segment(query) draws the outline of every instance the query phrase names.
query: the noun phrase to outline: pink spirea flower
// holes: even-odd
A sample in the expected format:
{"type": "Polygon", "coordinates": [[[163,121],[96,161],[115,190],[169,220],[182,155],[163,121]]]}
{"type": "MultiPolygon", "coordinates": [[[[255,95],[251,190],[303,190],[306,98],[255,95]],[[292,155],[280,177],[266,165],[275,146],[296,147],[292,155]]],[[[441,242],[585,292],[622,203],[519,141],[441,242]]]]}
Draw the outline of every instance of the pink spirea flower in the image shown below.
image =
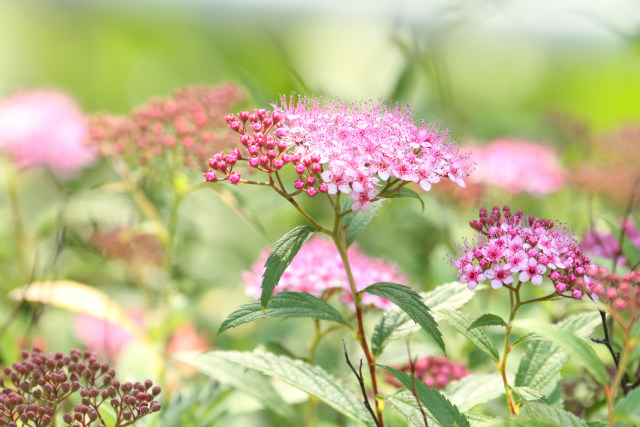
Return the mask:
{"type": "Polygon", "coordinates": [[[522,283],[529,282],[539,287],[546,276],[552,282],[558,295],[569,296],[580,299],[582,294],[575,286],[579,277],[588,280],[585,270],[591,266],[590,260],[577,245],[574,234],[562,224],[532,216],[526,217],[522,211],[511,212],[510,206],[504,206],[502,210],[495,206],[489,214],[485,208],[480,209],[479,220],[470,221],[470,226],[479,233],[472,243],[465,242],[465,246],[458,246],[459,254],[451,258],[451,263],[458,271],[458,277],[471,290],[487,279],[491,279],[491,286],[495,289],[505,286],[509,286],[517,280],[522,283]]]}
{"type": "Polygon", "coordinates": [[[452,142],[449,132],[438,123],[429,124],[416,122],[409,108],[396,105],[389,107],[380,102],[363,102],[347,105],[339,99],[323,103],[319,98],[297,98],[282,98],[280,104],[275,104],[273,113],[260,108],[252,114],[246,112],[226,116],[230,128],[240,134],[240,141],[247,151],[234,150],[229,156],[222,153],[214,155],[209,162],[211,170],[224,173],[217,180],[230,180],[236,160],[246,160],[249,165],[271,175],[287,164],[291,164],[298,175],[294,188],[313,197],[319,192],[350,194],[353,210],[367,210],[384,190],[401,181],[418,183],[425,191],[445,177],[463,187],[469,172],[466,156],[459,154],[457,145],[452,142]],[[235,162],[229,162],[230,156],[235,162]]]}
{"type": "MultiPolygon", "coordinates": [[[[104,355],[114,360],[125,346],[134,341],[135,337],[130,333],[118,325],[96,317],[84,314],[80,314],[75,317],[73,324],[73,329],[78,340],[89,349],[99,354],[104,355]]],[[[132,321],[138,325],[142,325],[142,316],[136,312],[130,312],[129,314],[132,321]]]]}
{"type": "Polygon", "coordinates": [[[224,114],[228,109],[244,101],[244,93],[234,84],[221,84],[216,86],[202,85],[188,86],[174,90],[170,96],[162,98],[152,98],[136,108],[128,115],[120,116],[101,113],[90,117],[90,143],[96,147],[103,156],[123,158],[139,165],[149,164],[158,159],[169,157],[172,162],[185,164],[189,166],[203,165],[212,150],[233,146],[233,138],[227,135],[224,114]]]}
{"type": "MultiPolygon", "coordinates": [[[[305,292],[320,297],[327,291],[342,291],[339,301],[353,309],[353,302],[345,270],[339,253],[331,241],[316,236],[304,245],[284,272],[274,292],[282,291],[305,292]]],[[[368,257],[354,245],[348,249],[348,254],[353,276],[357,289],[361,290],[372,284],[379,282],[385,282],[406,283],[407,278],[394,264],[378,259],[368,257]]],[[[261,288],[264,266],[270,250],[265,250],[253,265],[250,271],[243,273],[243,278],[246,294],[258,299],[261,294],[261,288]]],[[[394,304],[383,298],[365,293],[362,297],[362,305],[371,305],[384,310],[391,308],[394,304]]]]}
{"type": "Polygon", "coordinates": [[[471,156],[476,165],[474,172],[470,179],[472,182],[493,185],[507,190],[513,193],[527,192],[539,196],[554,192],[564,186],[567,180],[567,173],[561,166],[555,154],[549,149],[543,146],[526,142],[520,142],[503,139],[493,142],[483,147],[474,147],[471,156]]]}
{"type": "MultiPolygon", "coordinates": [[[[416,360],[414,367],[416,378],[423,381],[428,386],[440,390],[444,389],[448,383],[454,380],[458,380],[468,375],[469,373],[464,364],[451,361],[443,356],[436,357],[430,356],[416,360]]],[[[386,378],[387,382],[400,387],[401,385],[396,378],[389,374],[386,378]]],[[[407,364],[396,368],[411,375],[411,365],[407,364]]]]}
{"type": "Polygon", "coordinates": [[[584,280],[580,282],[580,288],[594,299],[600,301],[605,304],[616,321],[621,324],[624,328],[630,328],[632,324],[640,318],[640,271],[632,271],[622,274],[613,273],[601,266],[592,266],[589,270],[589,280],[584,280]]]}
{"type": "Polygon", "coordinates": [[[69,176],[93,162],[96,156],[95,152],[86,145],[87,125],[83,116],[72,99],[62,93],[40,90],[19,93],[0,101],[0,150],[9,153],[20,168],[29,169],[42,166],[62,176],[69,176]]]}
{"type": "MultiPolygon", "coordinates": [[[[619,242],[620,235],[614,235],[593,230],[584,234],[583,238],[579,245],[585,253],[605,258],[614,259],[617,265],[625,265],[627,261],[622,253],[619,242]]],[[[633,221],[627,220],[624,224],[624,235],[627,240],[640,250],[640,230],[637,229],[633,221]]]]}

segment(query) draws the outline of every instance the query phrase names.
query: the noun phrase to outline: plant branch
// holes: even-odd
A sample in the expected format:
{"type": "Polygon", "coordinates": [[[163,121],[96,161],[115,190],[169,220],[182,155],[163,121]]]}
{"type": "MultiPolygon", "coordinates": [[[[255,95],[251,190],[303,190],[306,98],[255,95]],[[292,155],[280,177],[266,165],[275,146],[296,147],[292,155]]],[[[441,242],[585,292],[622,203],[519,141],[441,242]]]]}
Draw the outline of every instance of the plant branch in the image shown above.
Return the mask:
{"type": "Polygon", "coordinates": [[[362,366],[363,362],[360,358],[360,364],[358,372],[356,370],[350,361],[347,350],[346,346],[346,342],[344,338],[341,340],[343,341],[344,353],[346,361],[348,365],[356,377],[359,383],[362,394],[364,399],[363,403],[371,415],[377,427],[382,427],[382,426],[372,408],[369,402],[364,383],[362,373],[362,366]]]}

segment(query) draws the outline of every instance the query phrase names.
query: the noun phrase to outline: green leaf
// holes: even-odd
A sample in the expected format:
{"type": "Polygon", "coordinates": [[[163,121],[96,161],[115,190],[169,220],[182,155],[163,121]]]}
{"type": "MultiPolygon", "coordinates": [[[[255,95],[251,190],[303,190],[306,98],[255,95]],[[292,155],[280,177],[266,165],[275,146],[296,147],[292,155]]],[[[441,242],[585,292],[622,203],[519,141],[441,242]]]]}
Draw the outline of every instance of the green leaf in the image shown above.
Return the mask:
{"type": "MultiPolygon", "coordinates": [[[[469,422],[460,412],[457,407],[450,402],[446,397],[434,389],[430,388],[423,382],[415,378],[415,387],[416,393],[421,402],[437,422],[446,427],[457,425],[463,427],[469,427],[469,422]]],[[[397,369],[382,365],[378,365],[394,376],[397,379],[409,390],[413,390],[413,384],[412,377],[406,373],[397,369]]]]}
{"type": "Polygon", "coordinates": [[[302,246],[311,236],[315,232],[315,228],[311,226],[298,226],[286,234],[274,244],[273,248],[266,261],[262,284],[261,305],[263,310],[265,310],[274,290],[282,275],[302,246]]]}
{"type": "Polygon", "coordinates": [[[529,402],[534,402],[543,399],[546,395],[541,391],[534,388],[524,386],[522,387],[515,387],[511,388],[514,394],[519,397],[522,401],[529,402]]]}
{"type": "Polygon", "coordinates": [[[470,330],[468,329],[472,322],[470,318],[464,314],[457,311],[449,310],[439,310],[439,313],[446,322],[463,335],[480,349],[487,354],[497,363],[499,360],[499,354],[495,344],[488,335],[485,327],[480,327],[470,330]]]}
{"type": "Polygon", "coordinates": [[[529,320],[520,320],[513,323],[514,327],[518,327],[538,334],[552,342],[570,354],[570,356],[579,361],[590,374],[601,384],[607,384],[609,380],[609,376],[601,361],[599,360],[594,351],[585,341],[577,337],[572,333],[550,324],[529,320]]]}
{"type": "Polygon", "coordinates": [[[488,402],[505,394],[505,390],[503,381],[499,374],[472,374],[448,385],[445,392],[451,401],[462,411],[467,411],[480,404],[488,402]]]}
{"type": "Polygon", "coordinates": [[[573,414],[557,406],[547,404],[538,402],[530,402],[526,405],[533,413],[537,417],[547,420],[564,427],[587,427],[587,423],[582,420],[573,414]]]}
{"type": "Polygon", "coordinates": [[[255,300],[249,303],[243,305],[237,310],[230,314],[220,327],[217,333],[219,334],[226,330],[252,321],[261,318],[293,318],[308,317],[323,320],[333,321],[351,327],[350,323],[334,308],[326,302],[319,298],[304,292],[295,292],[283,291],[273,295],[270,301],[269,307],[263,312],[260,300],[255,300]]]}
{"type": "MultiPolygon", "coordinates": [[[[362,396],[357,396],[338,379],[317,366],[310,365],[299,360],[294,360],[284,356],[278,356],[268,353],[245,352],[235,351],[211,351],[189,362],[205,372],[209,369],[213,369],[221,363],[230,362],[250,370],[257,371],[263,374],[281,381],[307,393],[330,406],[347,417],[363,425],[374,426],[374,421],[362,402],[362,396]]],[[[266,394],[259,389],[255,391],[262,395],[266,394]]]]}
{"type": "MultiPolygon", "coordinates": [[[[368,225],[373,219],[377,210],[382,206],[382,201],[375,202],[372,202],[370,207],[366,212],[359,210],[351,212],[343,217],[343,224],[345,229],[347,244],[348,247],[354,242],[356,238],[368,225]]],[[[348,198],[344,200],[344,201],[341,207],[341,213],[350,210],[352,205],[352,200],[348,198]]]]}
{"type": "Polygon", "coordinates": [[[424,330],[432,336],[443,351],[445,351],[445,346],[436,322],[429,312],[429,308],[424,303],[422,298],[408,286],[387,282],[380,282],[369,286],[362,291],[377,296],[388,299],[400,308],[424,330]]]}
{"type": "MultiPolygon", "coordinates": [[[[410,427],[425,427],[424,419],[416,400],[415,396],[409,390],[403,390],[395,394],[384,398],[385,404],[388,404],[389,406],[403,415],[407,418],[410,427]]],[[[429,413],[425,412],[429,426],[437,424],[437,421],[433,419],[429,413]]]]}
{"type": "Polygon", "coordinates": [[[617,402],[614,408],[614,417],[617,419],[624,420],[636,425],[640,425],[640,388],[635,388],[624,397],[617,402]]]}
{"type": "Polygon", "coordinates": [[[209,376],[223,384],[233,387],[247,394],[262,404],[264,408],[275,413],[288,420],[296,420],[296,415],[291,405],[285,402],[278,392],[274,389],[270,381],[266,377],[255,370],[248,370],[243,366],[224,357],[223,352],[218,352],[214,351],[190,358],[182,357],[179,360],[195,367],[202,373],[209,376]]]}
{"type": "Polygon", "coordinates": [[[420,202],[422,210],[421,213],[424,213],[425,209],[425,204],[424,202],[418,193],[412,190],[405,187],[402,187],[399,192],[391,194],[385,197],[385,198],[389,199],[394,198],[400,198],[407,197],[416,199],[420,202]]]}
{"type": "MultiPolygon", "coordinates": [[[[560,379],[560,371],[569,359],[568,354],[552,342],[542,339],[534,333],[518,338],[523,341],[526,337],[532,339],[519,365],[514,385],[518,387],[529,387],[540,390],[547,396],[554,390],[555,386],[560,379]]],[[[559,323],[557,327],[570,332],[579,337],[587,337],[600,322],[600,318],[597,312],[589,312],[571,316],[559,323]]],[[[516,345],[517,339],[512,345],[516,345]]]]}
{"type": "Polygon", "coordinates": [[[482,315],[478,318],[469,326],[468,330],[483,326],[506,326],[506,322],[499,316],[489,313],[482,315]]]}
{"type": "MultiPolygon", "coordinates": [[[[389,341],[405,337],[416,331],[420,330],[420,326],[414,322],[410,321],[411,319],[401,308],[396,307],[388,310],[384,313],[375,327],[372,338],[372,350],[374,355],[379,356],[389,341]]],[[[441,285],[429,292],[420,294],[426,306],[429,307],[435,319],[439,320],[438,310],[443,309],[450,309],[454,310],[464,305],[473,296],[473,292],[468,291],[465,285],[458,282],[453,282],[441,285]]]]}

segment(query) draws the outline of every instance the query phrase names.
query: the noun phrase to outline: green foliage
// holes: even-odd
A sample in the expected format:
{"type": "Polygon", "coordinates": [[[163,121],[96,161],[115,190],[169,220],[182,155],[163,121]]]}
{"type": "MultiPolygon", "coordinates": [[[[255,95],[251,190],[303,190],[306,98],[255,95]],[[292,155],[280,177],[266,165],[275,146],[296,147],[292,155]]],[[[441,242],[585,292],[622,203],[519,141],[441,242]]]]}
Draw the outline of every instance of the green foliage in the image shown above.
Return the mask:
{"type": "Polygon", "coordinates": [[[381,282],[369,286],[362,291],[370,294],[375,295],[388,299],[400,308],[424,330],[431,335],[442,350],[445,351],[445,346],[436,322],[429,312],[429,308],[424,303],[422,298],[408,286],[387,282],[381,282]]]}
{"type": "Polygon", "coordinates": [[[223,322],[218,331],[218,335],[228,329],[262,318],[294,318],[307,317],[340,323],[348,327],[351,327],[350,323],[333,307],[321,299],[307,293],[283,291],[274,294],[270,300],[269,307],[263,312],[260,300],[255,300],[249,303],[243,305],[237,310],[230,314],[227,319],[223,322]]]}
{"type": "Polygon", "coordinates": [[[499,316],[490,313],[486,313],[477,318],[469,327],[468,330],[483,326],[506,326],[506,322],[499,316]]]}
{"type": "Polygon", "coordinates": [[[440,310],[439,313],[446,322],[463,335],[480,349],[491,357],[495,362],[499,362],[499,354],[495,344],[488,335],[486,331],[486,327],[478,327],[470,330],[469,328],[473,322],[469,317],[464,314],[457,311],[449,310],[440,310]]]}
{"type": "Polygon", "coordinates": [[[505,394],[505,390],[503,382],[498,372],[491,374],[471,374],[447,386],[445,392],[452,402],[457,405],[461,411],[468,411],[480,404],[488,402],[505,394]]]}
{"type": "Polygon", "coordinates": [[[423,406],[440,425],[447,427],[457,425],[461,427],[469,427],[469,422],[460,412],[458,408],[454,405],[443,395],[434,389],[430,388],[423,382],[418,379],[412,379],[409,375],[404,372],[384,365],[379,365],[390,373],[404,385],[407,389],[412,390],[415,382],[415,391],[423,406]]]}
{"type": "MultiPolygon", "coordinates": [[[[420,326],[411,320],[411,318],[402,310],[396,307],[386,311],[379,320],[375,327],[371,341],[372,345],[372,350],[375,356],[380,355],[382,351],[389,341],[406,337],[410,334],[419,330],[420,326]]],[[[441,309],[450,309],[454,310],[462,306],[470,299],[473,294],[467,291],[466,286],[456,282],[444,284],[439,286],[432,291],[420,294],[425,305],[429,307],[435,318],[438,319],[438,311],[441,309]]]]}
{"type": "Polygon", "coordinates": [[[514,323],[514,326],[536,333],[547,339],[569,353],[569,355],[581,363],[586,370],[601,384],[608,384],[609,380],[609,376],[602,363],[598,358],[592,348],[583,340],[574,335],[573,333],[552,325],[530,320],[519,320],[514,323]]]}
{"type": "Polygon", "coordinates": [[[275,287],[286,269],[292,261],[302,246],[312,235],[315,231],[315,228],[311,226],[298,226],[286,234],[274,244],[273,248],[268,257],[265,264],[265,271],[263,276],[261,300],[262,309],[265,310],[275,287]]]}
{"type": "Polygon", "coordinates": [[[587,427],[586,423],[573,414],[557,406],[547,404],[538,402],[528,402],[526,405],[527,409],[538,419],[554,423],[560,426],[567,427],[587,427]]]}
{"type": "Polygon", "coordinates": [[[421,212],[424,213],[425,209],[425,204],[424,202],[418,193],[406,187],[402,187],[399,192],[391,194],[384,198],[390,199],[395,198],[413,198],[419,201],[421,205],[421,212]]]}
{"type": "Polygon", "coordinates": [[[640,425],[640,388],[635,388],[625,396],[617,402],[614,408],[614,418],[625,421],[634,425],[640,425]]]}
{"type": "MultiPolygon", "coordinates": [[[[269,377],[274,378],[301,390],[325,403],[352,420],[362,425],[373,426],[373,421],[362,402],[360,397],[356,395],[338,379],[318,366],[311,365],[301,361],[282,356],[266,353],[231,351],[212,351],[188,362],[206,374],[217,371],[216,367],[225,362],[230,362],[244,368],[259,372],[269,377]]],[[[270,394],[260,389],[255,390],[263,396],[270,394]]]]}
{"type": "MultiPolygon", "coordinates": [[[[378,201],[376,202],[372,202],[368,211],[364,212],[360,210],[352,211],[344,216],[343,220],[346,236],[347,247],[353,243],[357,237],[369,224],[373,219],[377,211],[382,205],[382,201],[378,201]]],[[[352,199],[348,198],[344,200],[341,206],[341,211],[345,212],[351,209],[352,203],[352,199]]]]}

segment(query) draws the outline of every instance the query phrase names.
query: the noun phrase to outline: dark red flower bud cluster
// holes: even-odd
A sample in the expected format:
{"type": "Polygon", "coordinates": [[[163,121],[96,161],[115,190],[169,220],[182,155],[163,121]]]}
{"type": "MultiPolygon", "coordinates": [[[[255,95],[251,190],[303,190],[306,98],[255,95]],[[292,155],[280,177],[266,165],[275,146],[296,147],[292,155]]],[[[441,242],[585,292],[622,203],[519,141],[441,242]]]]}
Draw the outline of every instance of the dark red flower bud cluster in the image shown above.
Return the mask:
{"type": "Polygon", "coordinates": [[[219,152],[209,159],[210,171],[204,174],[205,182],[211,182],[227,180],[232,184],[238,184],[242,174],[234,171],[234,167],[238,161],[245,161],[250,167],[266,173],[270,175],[288,164],[292,165],[298,175],[294,183],[295,189],[299,192],[306,192],[308,196],[313,197],[319,192],[328,192],[328,185],[323,182],[320,175],[323,170],[319,155],[303,156],[290,150],[291,144],[283,139],[287,132],[282,127],[283,118],[281,113],[268,111],[264,109],[256,109],[253,114],[243,110],[237,115],[229,114],[225,118],[232,130],[240,135],[239,140],[246,150],[241,151],[236,148],[228,155],[219,152]],[[224,174],[219,176],[216,172],[224,174]]]}
{"type": "Polygon", "coordinates": [[[169,98],[153,98],[137,108],[128,116],[118,116],[106,114],[99,114],[89,118],[89,143],[98,147],[102,155],[109,157],[123,157],[134,163],[145,165],[160,157],[164,157],[174,165],[182,163],[191,166],[203,164],[211,152],[234,144],[233,138],[225,131],[224,114],[228,109],[244,100],[244,95],[239,88],[231,84],[223,84],[216,86],[194,86],[177,89],[169,98]]]}
{"type": "Polygon", "coordinates": [[[144,383],[121,383],[114,379],[116,372],[105,363],[99,363],[95,354],[88,351],[72,350],[68,356],[61,353],[47,354],[36,348],[31,353],[23,351],[22,360],[4,368],[3,372],[4,376],[0,376],[0,426],[45,426],[50,425],[62,403],[69,400],[78,402],[72,411],[63,415],[64,422],[74,427],[101,426],[106,425],[99,412],[99,407],[106,402],[114,409],[116,418],[115,427],[123,427],[132,424],[144,416],[161,410],[160,403],[153,399],[162,391],[149,380],[144,383]]]}
{"type": "Polygon", "coordinates": [[[601,266],[593,266],[588,271],[590,280],[582,282],[583,289],[590,294],[593,299],[599,300],[608,306],[610,313],[623,328],[630,328],[640,317],[640,271],[630,271],[624,274],[616,274],[601,266]]]}
{"type": "MultiPolygon", "coordinates": [[[[413,366],[416,378],[422,381],[428,386],[442,391],[450,381],[458,380],[468,375],[469,373],[464,364],[452,362],[444,356],[436,357],[431,356],[420,359],[418,359],[413,366]]],[[[394,376],[388,375],[386,381],[399,387],[402,386],[394,376]]],[[[411,365],[407,364],[396,368],[410,374],[412,373],[411,365]]]]}

